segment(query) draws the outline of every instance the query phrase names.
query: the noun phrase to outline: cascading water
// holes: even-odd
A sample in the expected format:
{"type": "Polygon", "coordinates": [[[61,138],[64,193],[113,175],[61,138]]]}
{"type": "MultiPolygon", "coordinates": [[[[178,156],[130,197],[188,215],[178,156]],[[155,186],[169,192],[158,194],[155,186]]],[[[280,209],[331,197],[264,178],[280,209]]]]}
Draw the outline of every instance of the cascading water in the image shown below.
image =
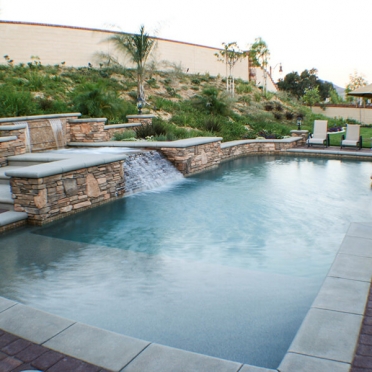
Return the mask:
{"type": "Polygon", "coordinates": [[[65,141],[63,128],[62,123],[60,119],[50,119],[48,120],[51,126],[55,140],[57,148],[58,149],[63,148],[65,144],[65,141]]]}
{"type": "Polygon", "coordinates": [[[25,137],[25,143],[26,151],[27,153],[31,153],[32,149],[31,140],[30,132],[28,122],[26,121],[22,121],[18,122],[15,122],[15,124],[26,124],[25,137]]]}
{"type": "Polygon", "coordinates": [[[183,179],[183,175],[173,166],[171,162],[158,152],[154,150],[128,156],[124,161],[125,187],[125,194],[127,195],[142,191],[150,190],[167,184],[179,180],[183,179]]]}

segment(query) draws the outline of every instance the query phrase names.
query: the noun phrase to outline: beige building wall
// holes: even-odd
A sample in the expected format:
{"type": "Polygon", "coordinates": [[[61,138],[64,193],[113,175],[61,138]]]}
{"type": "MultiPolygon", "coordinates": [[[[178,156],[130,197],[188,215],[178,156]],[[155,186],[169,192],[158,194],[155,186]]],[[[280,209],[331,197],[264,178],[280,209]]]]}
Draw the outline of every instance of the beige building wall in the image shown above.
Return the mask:
{"type": "MultiPolygon", "coordinates": [[[[55,65],[65,61],[65,65],[77,67],[86,66],[90,63],[97,66],[99,62],[96,55],[102,53],[114,55],[124,66],[131,67],[129,60],[115,50],[113,45],[106,40],[115,33],[109,31],[90,29],[40,24],[0,21],[0,63],[8,63],[1,57],[7,55],[13,60],[15,64],[31,62],[31,56],[38,56],[43,65],[55,65]]],[[[184,72],[204,74],[208,72],[212,76],[226,76],[225,65],[217,60],[215,55],[220,49],[209,47],[157,38],[157,45],[151,57],[160,69],[164,68],[164,61],[177,66],[181,66],[184,72]]],[[[249,77],[248,59],[237,62],[234,68],[234,77],[248,81],[249,77]]],[[[268,77],[267,86],[267,91],[277,91],[276,87],[268,77]]],[[[261,69],[256,69],[256,75],[258,79],[264,74],[261,69]]]]}
{"type": "Polygon", "coordinates": [[[325,115],[329,117],[343,118],[346,120],[349,118],[356,120],[363,124],[372,124],[372,108],[367,108],[345,107],[336,106],[334,107],[330,106],[329,108],[328,105],[324,111],[321,107],[313,107],[312,110],[314,113],[321,114],[325,115]]]}

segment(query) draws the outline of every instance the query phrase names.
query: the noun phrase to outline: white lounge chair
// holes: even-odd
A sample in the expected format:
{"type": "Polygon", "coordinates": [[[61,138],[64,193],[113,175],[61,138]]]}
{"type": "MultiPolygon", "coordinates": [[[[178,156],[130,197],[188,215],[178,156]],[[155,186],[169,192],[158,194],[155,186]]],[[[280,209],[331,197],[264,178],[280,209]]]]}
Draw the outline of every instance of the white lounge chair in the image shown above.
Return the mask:
{"type": "Polygon", "coordinates": [[[327,127],[328,121],[326,120],[315,120],[314,123],[314,129],[312,134],[311,132],[307,141],[308,147],[314,145],[323,145],[326,147],[330,146],[329,145],[329,136],[327,133],[327,127]]]}
{"type": "Polygon", "coordinates": [[[362,136],[360,136],[360,125],[357,125],[347,124],[346,133],[346,139],[344,135],[342,135],[341,144],[341,148],[349,146],[354,147],[358,147],[360,151],[362,147],[362,136]]]}

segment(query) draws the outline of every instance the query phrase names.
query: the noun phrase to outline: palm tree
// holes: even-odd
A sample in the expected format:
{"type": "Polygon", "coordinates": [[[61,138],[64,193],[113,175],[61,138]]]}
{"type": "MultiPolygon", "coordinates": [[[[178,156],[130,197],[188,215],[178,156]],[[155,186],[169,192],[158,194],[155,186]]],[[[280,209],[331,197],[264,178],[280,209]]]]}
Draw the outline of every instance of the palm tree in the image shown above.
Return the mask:
{"type": "Polygon", "coordinates": [[[117,34],[109,38],[108,40],[113,42],[118,50],[130,56],[132,62],[136,64],[137,72],[137,98],[138,102],[145,102],[144,88],[143,83],[145,71],[145,64],[147,59],[151,52],[151,51],[155,44],[155,40],[150,37],[145,31],[143,24],[140,28],[140,33],[131,35],[117,34]]]}

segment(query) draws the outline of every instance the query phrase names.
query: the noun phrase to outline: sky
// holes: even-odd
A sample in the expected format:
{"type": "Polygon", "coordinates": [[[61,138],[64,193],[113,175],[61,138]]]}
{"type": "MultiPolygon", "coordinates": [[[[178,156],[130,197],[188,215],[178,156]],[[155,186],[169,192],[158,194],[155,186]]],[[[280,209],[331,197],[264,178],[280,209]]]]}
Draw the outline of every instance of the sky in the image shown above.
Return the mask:
{"type": "Polygon", "coordinates": [[[219,48],[223,43],[236,42],[242,50],[248,50],[250,46],[259,36],[265,41],[270,51],[269,66],[272,66],[274,81],[293,71],[300,73],[306,69],[316,68],[318,77],[344,88],[350,80],[350,75],[356,73],[372,84],[372,54],[370,29],[372,10],[372,0],[314,0],[310,1],[296,0],[229,0],[225,2],[216,0],[142,0],[138,1],[120,0],[106,0],[102,1],[88,0],[0,0],[0,20],[41,23],[92,28],[137,33],[142,24],[150,35],[171,40],[181,41],[219,48]],[[283,73],[279,74],[279,63],[283,66],[283,73]]]}

